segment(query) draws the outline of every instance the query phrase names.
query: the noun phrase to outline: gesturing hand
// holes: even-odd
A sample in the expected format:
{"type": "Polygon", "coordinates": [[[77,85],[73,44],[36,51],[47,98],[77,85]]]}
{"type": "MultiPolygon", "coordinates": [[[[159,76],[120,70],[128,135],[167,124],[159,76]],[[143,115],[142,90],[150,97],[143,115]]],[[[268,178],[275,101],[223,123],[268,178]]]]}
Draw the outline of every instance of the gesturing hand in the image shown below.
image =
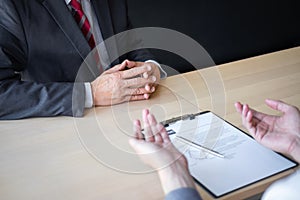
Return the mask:
{"type": "Polygon", "coordinates": [[[283,112],[283,116],[277,116],[269,115],[262,113],[248,107],[248,105],[243,105],[238,102],[235,105],[237,111],[241,114],[242,118],[243,125],[247,128],[250,134],[259,142],[263,145],[276,151],[289,154],[295,158],[300,163],[300,114],[299,110],[295,107],[284,103],[284,102],[272,100],[265,100],[266,104],[273,109],[283,112]]]}
{"type": "Polygon", "coordinates": [[[146,108],[143,112],[143,119],[145,127],[144,128],[144,134],[142,133],[141,128],[141,122],[138,120],[134,121],[134,127],[135,139],[131,139],[130,143],[136,152],[140,154],[145,154],[145,157],[141,156],[142,160],[153,168],[157,170],[171,164],[179,159],[180,162],[187,167],[185,158],[183,158],[181,153],[175,148],[171,142],[166,130],[162,124],[158,123],[153,115],[149,113],[149,112],[146,108]]]}
{"type": "Polygon", "coordinates": [[[158,123],[153,115],[152,116],[147,109],[143,111],[144,130],[144,134],[142,133],[141,128],[141,123],[138,119],[134,123],[134,129],[135,137],[129,140],[130,144],[133,148],[139,155],[143,162],[147,164],[153,168],[153,169],[158,170],[159,175],[165,194],[166,194],[175,189],[183,187],[194,187],[193,180],[189,174],[186,158],[175,148],[171,142],[167,133],[163,125],[158,123]]]}
{"type": "Polygon", "coordinates": [[[113,105],[127,101],[131,101],[148,99],[154,91],[148,90],[144,87],[148,84],[156,83],[157,80],[155,76],[150,76],[146,78],[143,78],[142,75],[152,70],[150,66],[146,65],[142,66],[137,66],[136,62],[126,60],[121,64],[116,66],[106,71],[102,74],[94,81],[91,84],[94,102],[94,105],[99,106],[113,105]],[[127,67],[131,69],[122,71],[127,67]]]}

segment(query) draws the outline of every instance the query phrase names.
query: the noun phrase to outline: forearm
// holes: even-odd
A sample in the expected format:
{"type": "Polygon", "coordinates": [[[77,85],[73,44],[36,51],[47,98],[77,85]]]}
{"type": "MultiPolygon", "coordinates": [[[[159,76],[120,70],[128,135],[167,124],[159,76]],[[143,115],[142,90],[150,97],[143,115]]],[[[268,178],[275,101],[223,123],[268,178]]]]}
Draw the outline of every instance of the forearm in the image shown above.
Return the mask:
{"type": "Polygon", "coordinates": [[[176,162],[171,165],[167,167],[160,170],[158,174],[159,174],[160,180],[165,194],[171,193],[170,192],[180,188],[195,188],[194,182],[188,171],[185,166],[183,166],[177,162],[176,162]]]}
{"type": "Polygon", "coordinates": [[[0,114],[0,118],[5,120],[10,119],[18,119],[30,117],[48,117],[61,115],[68,116],[76,116],[78,117],[83,115],[84,103],[84,88],[83,84],[63,83],[48,83],[46,84],[30,82],[25,82],[13,79],[14,80],[2,80],[0,83],[0,99],[1,105],[0,114]]]}

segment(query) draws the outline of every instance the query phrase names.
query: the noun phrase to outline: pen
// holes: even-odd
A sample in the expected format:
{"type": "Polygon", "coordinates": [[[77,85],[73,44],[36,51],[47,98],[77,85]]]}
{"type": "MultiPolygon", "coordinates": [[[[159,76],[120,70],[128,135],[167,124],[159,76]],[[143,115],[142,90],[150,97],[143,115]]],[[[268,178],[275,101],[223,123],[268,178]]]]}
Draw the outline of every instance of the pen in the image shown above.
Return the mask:
{"type": "Polygon", "coordinates": [[[180,140],[180,141],[184,143],[192,146],[201,150],[203,150],[215,156],[222,158],[226,157],[225,156],[221,154],[220,153],[215,151],[203,146],[193,142],[187,139],[177,135],[176,138],[180,140]]]}

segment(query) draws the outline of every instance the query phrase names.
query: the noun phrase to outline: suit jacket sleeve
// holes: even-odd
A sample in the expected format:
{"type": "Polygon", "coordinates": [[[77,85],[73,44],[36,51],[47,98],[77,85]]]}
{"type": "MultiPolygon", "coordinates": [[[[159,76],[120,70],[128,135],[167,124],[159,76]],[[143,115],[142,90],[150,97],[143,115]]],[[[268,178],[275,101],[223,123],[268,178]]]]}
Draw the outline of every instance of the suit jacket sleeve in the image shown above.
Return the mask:
{"type": "Polygon", "coordinates": [[[79,83],[42,83],[26,81],[21,81],[21,73],[26,68],[28,55],[27,49],[28,49],[26,38],[21,20],[16,9],[13,1],[9,0],[2,0],[0,3],[0,59],[0,119],[16,119],[39,116],[54,116],[58,115],[77,116],[82,116],[84,108],[84,85],[79,83]],[[74,101],[72,106],[72,100],[74,101]]]}
{"type": "Polygon", "coordinates": [[[165,198],[165,200],[182,200],[186,199],[191,200],[201,200],[201,198],[197,191],[193,188],[182,188],[171,191],[165,198]]]}

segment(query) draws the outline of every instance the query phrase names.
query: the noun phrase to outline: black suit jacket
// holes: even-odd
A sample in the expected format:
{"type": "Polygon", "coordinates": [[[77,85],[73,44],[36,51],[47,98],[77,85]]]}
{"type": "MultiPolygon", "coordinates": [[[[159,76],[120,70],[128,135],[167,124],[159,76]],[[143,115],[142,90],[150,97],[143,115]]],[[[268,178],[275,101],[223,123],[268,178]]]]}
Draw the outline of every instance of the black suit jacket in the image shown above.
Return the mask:
{"type": "MultiPolygon", "coordinates": [[[[0,115],[0,119],[15,119],[38,116],[54,116],[58,115],[77,116],[82,116],[84,109],[84,102],[85,92],[83,83],[74,83],[79,68],[83,61],[91,50],[87,42],[66,5],[64,0],[1,0],[0,5],[0,115]]],[[[102,32],[103,38],[106,39],[113,35],[131,28],[127,13],[127,4],[126,0],[91,0],[93,6],[102,32]]],[[[138,61],[143,61],[154,58],[146,51],[134,51],[123,56],[120,60],[127,59],[138,61]]],[[[118,58],[112,65],[119,63],[118,58]]]]}

